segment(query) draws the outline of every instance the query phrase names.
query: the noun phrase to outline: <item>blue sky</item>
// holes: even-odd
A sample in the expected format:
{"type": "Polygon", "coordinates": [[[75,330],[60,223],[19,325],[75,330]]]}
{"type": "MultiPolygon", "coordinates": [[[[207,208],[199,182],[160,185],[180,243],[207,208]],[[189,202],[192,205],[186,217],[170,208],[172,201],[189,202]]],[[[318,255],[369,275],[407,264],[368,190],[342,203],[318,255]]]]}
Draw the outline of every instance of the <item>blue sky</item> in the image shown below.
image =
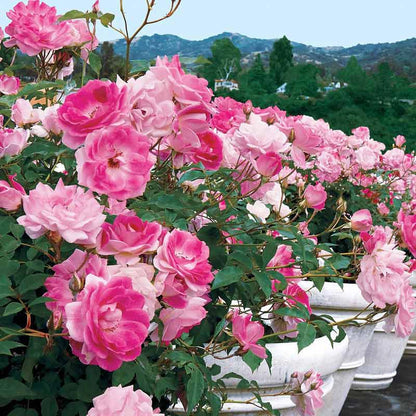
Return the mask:
{"type": "MultiPolygon", "coordinates": [[[[226,31],[239,33],[258,38],[278,38],[285,35],[291,40],[316,46],[349,46],[361,43],[395,42],[416,36],[416,0],[241,0],[183,0],[176,14],[168,20],[146,28],[141,34],[166,33],[174,34],[188,39],[197,40],[226,31]]],[[[124,0],[130,28],[137,26],[143,15],[145,0],[124,0]]],[[[94,0],[44,0],[47,4],[57,7],[59,13],[63,13],[70,8],[84,10],[91,6],[94,0]]],[[[0,0],[0,27],[5,27],[9,21],[5,13],[16,4],[16,0],[0,0]]],[[[117,14],[119,0],[100,0],[101,10],[117,14]]],[[[99,40],[110,40],[118,38],[118,34],[108,29],[100,28],[98,34],[99,40]]],[[[170,0],[156,0],[155,16],[164,14],[170,4],[170,0]]],[[[120,18],[115,22],[121,24],[120,18]]]]}

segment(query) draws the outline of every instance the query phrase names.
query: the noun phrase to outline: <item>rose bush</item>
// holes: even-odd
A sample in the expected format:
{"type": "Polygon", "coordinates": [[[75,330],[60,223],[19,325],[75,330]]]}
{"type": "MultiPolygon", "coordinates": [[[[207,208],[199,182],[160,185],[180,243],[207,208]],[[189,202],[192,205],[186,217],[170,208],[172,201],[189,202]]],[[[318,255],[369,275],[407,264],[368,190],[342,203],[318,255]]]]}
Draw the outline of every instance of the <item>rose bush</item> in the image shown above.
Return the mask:
{"type": "MultiPolygon", "coordinates": [[[[398,135],[391,150],[372,138],[368,129],[360,126],[349,135],[332,129],[326,122],[305,116],[290,116],[276,107],[263,109],[228,98],[213,98],[205,80],[183,71],[178,57],[160,58],[142,77],[129,79],[128,69],[119,81],[91,80],[69,94],[61,94],[73,59],[84,59],[95,69],[97,64],[95,26],[98,21],[109,27],[114,16],[101,12],[97,1],[91,13],[72,11],[59,18],[54,8],[34,0],[10,10],[3,45],[37,57],[38,83],[24,85],[18,80],[1,75],[0,104],[7,109],[0,130],[0,262],[0,366],[7,376],[0,381],[0,405],[13,414],[30,414],[149,415],[165,412],[180,400],[189,414],[218,414],[226,400],[217,365],[207,366],[204,357],[240,356],[253,371],[264,360],[271,365],[270,342],[296,342],[300,351],[322,336],[339,343],[346,334],[330,317],[312,314],[307,293],[296,284],[308,278],[321,290],[326,281],[343,282],[356,281],[370,307],[354,318],[359,325],[386,318],[386,329],[394,328],[400,337],[410,334],[415,320],[415,306],[409,281],[416,212],[416,157],[405,152],[405,139],[398,135]]],[[[302,415],[312,415],[322,404],[322,378],[314,370],[293,374],[292,382],[275,395],[290,395],[302,415]]],[[[257,405],[274,415],[266,402],[257,405]]],[[[172,1],[171,16],[181,1],[172,1]]],[[[124,34],[128,46],[133,39],[124,34]]],[[[259,387],[251,383],[254,394],[259,387]]]]}

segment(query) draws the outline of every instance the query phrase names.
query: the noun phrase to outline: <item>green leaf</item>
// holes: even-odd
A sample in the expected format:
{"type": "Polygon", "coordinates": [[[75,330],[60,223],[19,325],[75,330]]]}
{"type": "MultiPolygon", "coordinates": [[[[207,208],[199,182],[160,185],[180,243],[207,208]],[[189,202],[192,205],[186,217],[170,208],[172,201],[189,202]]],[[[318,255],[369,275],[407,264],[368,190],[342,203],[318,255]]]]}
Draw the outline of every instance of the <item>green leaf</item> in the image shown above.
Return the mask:
{"type": "Polygon", "coordinates": [[[0,269],[0,276],[3,277],[8,277],[13,275],[19,270],[20,266],[19,262],[16,260],[0,259],[0,264],[2,265],[0,269]]]}
{"type": "Polygon", "coordinates": [[[254,271],[254,276],[260,287],[266,296],[267,297],[271,296],[272,291],[271,280],[270,280],[268,275],[263,271],[254,271]]]}
{"type": "Polygon", "coordinates": [[[86,15],[87,14],[83,12],[78,10],[73,10],[66,12],[64,15],[60,16],[58,20],[61,21],[69,20],[73,19],[84,18],[86,15]]]}
{"type": "Polygon", "coordinates": [[[13,378],[9,377],[5,377],[7,378],[0,379],[0,399],[18,400],[27,399],[32,399],[35,395],[29,387],[13,378]]]}
{"type": "Polygon", "coordinates": [[[205,177],[205,175],[203,171],[197,170],[189,170],[183,174],[180,178],[178,182],[178,184],[181,184],[186,181],[193,181],[199,179],[204,179],[205,177]]]}
{"type": "Polygon", "coordinates": [[[25,230],[24,227],[18,224],[12,224],[10,228],[10,230],[14,236],[18,239],[20,239],[23,235],[25,230]]]}
{"type": "Polygon", "coordinates": [[[0,285],[0,299],[7,298],[5,297],[13,296],[14,294],[11,288],[11,284],[7,284],[6,282],[2,282],[0,285]]]}
{"type": "Polygon", "coordinates": [[[210,412],[209,414],[213,416],[218,416],[222,406],[222,402],[220,397],[211,392],[207,392],[207,398],[209,403],[211,407],[210,412]]]}
{"type": "Polygon", "coordinates": [[[10,302],[6,307],[4,313],[3,311],[3,316],[6,316],[18,313],[19,312],[23,309],[23,305],[21,303],[17,302],[10,302]]]}
{"type": "Polygon", "coordinates": [[[25,157],[33,157],[33,155],[40,155],[46,158],[54,157],[69,151],[69,150],[63,147],[58,146],[52,142],[47,141],[43,139],[40,139],[32,144],[23,151],[22,155],[25,157]]]}
{"type": "Polygon", "coordinates": [[[115,17],[115,15],[110,13],[104,13],[100,18],[101,23],[106,27],[108,27],[109,24],[112,23],[115,17]]]}
{"type": "Polygon", "coordinates": [[[203,376],[201,372],[197,367],[193,367],[193,372],[192,370],[191,376],[187,383],[186,390],[186,395],[188,403],[187,408],[187,414],[189,415],[198,403],[205,389],[205,384],[203,376]]]}
{"type": "Polygon", "coordinates": [[[77,399],[77,397],[78,385],[75,383],[68,383],[64,385],[63,385],[61,389],[59,391],[59,395],[65,398],[70,400],[77,399]]]}
{"type": "Polygon", "coordinates": [[[5,235],[4,237],[3,235],[0,241],[1,247],[1,251],[5,253],[14,252],[20,245],[20,241],[17,240],[13,237],[9,235],[5,235]]]}
{"type": "Polygon", "coordinates": [[[87,414],[87,407],[83,402],[79,401],[74,401],[65,406],[65,407],[62,412],[62,416],[82,416],[87,414]]]}
{"type": "Polygon", "coordinates": [[[326,260],[326,262],[327,262],[333,266],[336,270],[343,269],[347,268],[350,264],[350,260],[348,257],[344,257],[337,253],[336,253],[326,260]]]}
{"type": "Polygon", "coordinates": [[[133,363],[129,362],[125,362],[119,369],[113,372],[112,377],[112,382],[113,386],[116,386],[120,384],[124,386],[131,382],[135,375],[135,369],[136,366],[134,362],[133,363]]]}
{"type": "Polygon", "coordinates": [[[10,349],[21,347],[26,347],[25,345],[18,342],[5,340],[0,342],[0,354],[7,355],[11,355],[10,349]]]}
{"type": "Polygon", "coordinates": [[[101,60],[99,56],[93,52],[90,52],[89,55],[89,64],[92,70],[99,76],[102,65],[101,60]]]}
{"type": "Polygon", "coordinates": [[[248,351],[242,358],[245,363],[249,366],[253,373],[257,368],[258,368],[263,360],[256,355],[254,354],[250,351],[248,351]]]}
{"type": "Polygon", "coordinates": [[[29,275],[25,277],[21,283],[18,288],[19,294],[23,294],[31,290],[34,290],[39,288],[43,286],[47,275],[42,273],[36,273],[38,274],[29,275]]]}
{"type": "Polygon", "coordinates": [[[236,267],[231,266],[227,266],[216,274],[214,281],[212,285],[212,289],[216,289],[222,287],[227,286],[233,283],[240,281],[243,275],[242,270],[236,267]]]}
{"type": "Polygon", "coordinates": [[[0,219],[0,234],[3,235],[7,234],[10,230],[10,227],[16,223],[13,217],[7,216],[1,216],[0,219]]]}
{"type": "Polygon", "coordinates": [[[33,381],[33,370],[34,366],[38,363],[39,358],[43,355],[43,350],[46,344],[44,339],[31,337],[30,339],[28,348],[26,352],[24,361],[22,366],[21,375],[24,380],[30,383],[33,381]]]}
{"type": "Polygon", "coordinates": [[[40,304],[44,304],[44,303],[53,301],[55,300],[49,297],[43,296],[38,298],[37,298],[30,302],[28,306],[31,307],[40,304]]]}
{"type": "Polygon", "coordinates": [[[189,354],[183,351],[171,351],[167,356],[171,361],[176,362],[180,364],[183,364],[188,363],[193,361],[192,356],[189,354]]]}
{"type": "Polygon", "coordinates": [[[311,277],[311,279],[314,283],[315,287],[320,291],[321,291],[324,285],[325,281],[325,277],[321,276],[317,277],[311,277]]]}
{"type": "Polygon", "coordinates": [[[298,333],[297,340],[298,350],[299,352],[303,349],[311,344],[315,340],[316,336],[316,331],[313,325],[310,324],[306,322],[300,322],[302,323],[298,323],[297,327],[298,333]]]}
{"type": "Polygon", "coordinates": [[[48,397],[41,401],[41,415],[44,416],[56,416],[58,413],[58,404],[55,398],[53,397],[48,397]]]}

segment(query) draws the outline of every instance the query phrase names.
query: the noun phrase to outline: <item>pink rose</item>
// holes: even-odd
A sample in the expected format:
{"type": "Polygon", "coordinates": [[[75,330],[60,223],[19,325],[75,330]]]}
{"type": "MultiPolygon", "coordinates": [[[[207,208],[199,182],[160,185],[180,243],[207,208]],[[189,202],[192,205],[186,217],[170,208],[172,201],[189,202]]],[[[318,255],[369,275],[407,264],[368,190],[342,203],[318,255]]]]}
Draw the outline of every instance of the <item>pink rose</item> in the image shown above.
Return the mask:
{"type": "Polygon", "coordinates": [[[27,234],[33,239],[37,238],[49,231],[58,233],[62,238],[71,243],[86,245],[95,245],[97,236],[105,219],[105,215],[102,214],[103,208],[95,199],[90,191],[85,192],[83,188],[73,185],[65,186],[60,178],[54,191],[47,185],[39,183],[35,189],[30,191],[28,196],[23,196],[23,207],[26,215],[19,217],[17,220],[20,225],[24,226],[27,234]]]}
{"type": "Polygon", "coordinates": [[[291,154],[296,166],[298,166],[302,168],[306,168],[306,163],[305,154],[314,154],[318,153],[322,145],[322,137],[314,132],[312,128],[306,122],[304,123],[300,120],[295,120],[293,126],[291,134],[293,138],[291,154]]]}
{"type": "Polygon", "coordinates": [[[261,155],[254,161],[253,160],[253,165],[258,173],[263,176],[268,177],[272,177],[276,175],[280,172],[282,168],[281,157],[277,153],[273,152],[267,152],[261,155]]]}
{"type": "Polygon", "coordinates": [[[17,126],[22,127],[25,125],[37,123],[40,119],[42,113],[42,109],[33,108],[31,103],[27,100],[19,98],[11,108],[12,112],[11,117],[17,126]]]}
{"type": "Polygon", "coordinates": [[[59,121],[64,134],[62,142],[70,148],[75,149],[83,144],[87,135],[99,129],[113,125],[121,125],[127,116],[128,110],[125,88],[120,89],[116,84],[109,81],[92,80],[78,91],[66,97],[64,104],[59,108],[58,113],[59,121]]]}
{"type": "Polygon", "coordinates": [[[29,135],[29,131],[19,128],[12,129],[8,129],[0,128],[0,158],[6,155],[10,156],[14,156],[20,153],[27,146],[28,142],[29,135]]]}
{"type": "Polygon", "coordinates": [[[152,415],[165,416],[160,414],[158,409],[153,410],[152,405],[152,400],[147,394],[140,390],[133,391],[133,386],[120,387],[120,386],[107,388],[103,394],[94,398],[93,403],[94,407],[89,410],[87,416],[154,416],[152,415]]]}
{"type": "Polygon", "coordinates": [[[322,151],[317,157],[315,165],[318,171],[314,171],[320,181],[333,182],[337,180],[341,176],[342,172],[342,164],[341,159],[338,153],[334,152],[322,151]]]}
{"type": "Polygon", "coordinates": [[[77,150],[76,154],[78,178],[80,185],[84,185],[101,194],[105,194],[112,198],[121,199],[133,198],[142,195],[150,178],[150,171],[154,164],[154,157],[149,153],[150,145],[147,137],[136,132],[131,126],[111,126],[88,134],[85,141],[85,146],[77,150]]]}
{"type": "Polygon", "coordinates": [[[4,37],[4,32],[2,28],[0,26],[0,42],[4,37]]]}
{"type": "Polygon", "coordinates": [[[0,180],[0,208],[4,209],[7,211],[16,211],[20,206],[22,201],[22,197],[26,194],[22,186],[18,183],[13,180],[16,175],[12,175],[14,176],[9,176],[9,178],[11,185],[6,181],[0,180]]]}
{"type": "Polygon", "coordinates": [[[372,226],[372,217],[370,211],[367,209],[363,209],[358,211],[357,211],[352,215],[351,220],[351,226],[352,230],[360,232],[365,232],[370,230],[372,226]]]}
{"type": "Polygon", "coordinates": [[[322,387],[323,383],[320,374],[311,370],[305,373],[295,372],[297,373],[292,374],[291,387],[296,392],[291,395],[291,399],[296,405],[297,409],[302,416],[314,416],[317,410],[323,406],[323,393],[322,387]]]}
{"type": "Polygon", "coordinates": [[[400,210],[398,216],[398,221],[400,229],[402,239],[406,246],[415,258],[416,256],[416,215],[405,214],[403,210],[400,210]]]}
{"type": "Polygon", "coordinates": [[[97,253],[104,255],[115,255],[116,260],[122,265],[138,263],[140,255],[155,252],[159,248],[163,235],[163,230],[161,225],[156,222],[148,222],[142,221],[138,216],[124,215],[118,215],[113,224],[105,223],[102,226],[102,230],[97,239],[97,253]]]}
{"type": "Polygon", "coordinates": [[[222,141],[218,135],[211,131],[208,130],[204,132],[197,135],[201,145],[191,154],[191,160],[195,163],[201,162],[204,167],[208,170],[215,170],[219,168],[221,164],[223,157],[223,148],[222,141]]]}
{"type": "Polygon", "coordinates": [[[17,46],[24,54],[32,56],[39,54],[43,50],[57,50],[71,44],[71,35],[65,22],[59,22],[55,7],[51,7],[38,0],[29,0],[27,5],[20,1],[13,9],[6,13],[11,22],[4,30],[11,38],[3,43],[7,47],[17,46]]]}
{"type": "Polygon", "coordinates": [[[58,110],[60,107],[59,103],[48,107],[46,107],[41,114],[40,117],[42,124],[45,130],[54,134],[57,135],[61,134],[62,130],[59,123],[58,114],[58,110]]]}
{"type": "Polygon", "coordinates": [[[323,185],[319,183],[316,185],[308,185],[304,193],[305,202],[307,207],[314,209],[318,211],[325,209],[325,203],[327,198],[327,194],[323,185]]]}
{"type": "Polygon", "coordinates": [[[390,209],[387,207],[385,203],[380,203],[378,204],[377,205],[377,209],[380,214],[380,215],[385,216],[389,214],[390,213],[390,209]]]}
{"type": "Polygon", "coordinates": [[[8,95],[17,94],[18,91],[20,87],[20,79],[16,77],[5,75],[0,75],[0,92],[3,94],[8,95]]]}
{"type": "Polygon", "coordinates": [[[400,148],[401,147],[406,143],[406,140],[404,136],[400,135],[399,135],[394,138],[395,145],[400,148]]]}
{"type": "Polygon", "coordinates": [[[226,133],[232,128],[236,128],[242,123],[246,121],[246,116],[243,111],[243,104],[229,97],[216,97],[213,102],[213,104],[217,111],[213,115],[211,122],[212,127],[216,128],[221,132],[226,133]]]}
{"type": "Polygon", "coordinates": [[[177,274],[184,279],[189,288],[196,291],[200,290],[200,286],[205,286],[210,283],[214,277],[211,271],[211,266],[208,261],[209,253],[209,249],[207,245],[189,232],[176,229],[166,235],[162,245],[160,246],[154,259],[154,266],[163,274],[177,274]]]}
{"type": "Polygon", "coordinates": [[[85,279],[88,274],[93,274],[107,280],[109,279],[106,259],[103,259],[98,256],[76,249],[68,259],[52,267],[54,274],[46,279],[44,284],[47,291],[44,295],[55,300],[46,303],[46,307],[50,310],[59,312],[61,316],[64,315],[66,304],[70,303],[82,290],[85,283],[85,279]]]}
{"type": "Polygon", "coordinates": [[[242,346],[242,350],[246,352],[250,350],[255,355],[262,359],[267,358],[267,354],[264,347],[256,344],[259,339],[263,337],[264,333],[264,329],[263,325],[259,322],[255,322],[251,321],[252,314],[239,314],[239,310],[234,310],[232,318],[232,331],[233,335],[241,346],[242,346]]]}
{"type": "Polygon", "coordinates": [[[71,35],[71,39],[67,46],[77,47],[81,47],[81,58],[87,61],[89,52],[97,48],[99,42],[95,35],[91,32],[85,19],[74,19],[65,21],[68,31],[71,35]]]}
{"type": "MultiPolygon", "coordinates": [[[[203,306],[209,302],[209,300],[206,296],[198,297],[192,297],[187,304],[185,308],[180,309],[174,308],[163,308],[160,313],[159,317],[164,326],[161,341],[167,344],[172,340],[180,337],[184,333],[188,333],[194,326],[199,325],[206,316],[207,312],[203,306]]],[[[152,335],[152,340],[154,341],[158,340],[158,335],[157,330],[152,335]]]]}
{"type": "Polygon", "coordinates": [[[64,307],[67,318],[66,326],[68,330],[72,349],[84,364],[97,365],[108,371],[114,371],[120,367],[124,361],[132,361],[140,355],[143,342],[147,336],[149,324],[149,318],[143,308],[145,302],[143,296],[133,289],[131,279],[127,277],[114,277],[108,281],[90,274],[86,278],[85,287],[74,302],[69,303],[64,307]]]}

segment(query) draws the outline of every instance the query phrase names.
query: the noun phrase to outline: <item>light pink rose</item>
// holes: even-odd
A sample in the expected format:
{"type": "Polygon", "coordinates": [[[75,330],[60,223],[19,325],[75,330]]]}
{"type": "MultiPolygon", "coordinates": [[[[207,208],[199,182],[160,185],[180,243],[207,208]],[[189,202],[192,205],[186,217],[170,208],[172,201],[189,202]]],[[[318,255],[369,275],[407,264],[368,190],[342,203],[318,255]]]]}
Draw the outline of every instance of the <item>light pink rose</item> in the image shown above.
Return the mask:
{"type": "Polygon", "coordinates": [[[138,263],[140,255],[155,252],[159,247],[164,233],[162,227],[159,223],[142,221],[139,217],[130,215],[118,215],[113,224],[105,223],[102,226],[102,230],[97,239],[97,253],[104,255],[114,255],[117,261],[122,265],[138,263]]]}
{"type": "Polygon", "coordinates": [[[386,152],[385,153],[382,158],[384,167],[388,170],[396,170],[403,169],[404,165],[406,161],[406,156],[404,150],[396,147],[386,152]]]}
{"type": "Polygon", "coordinates": [[[342,172],[342,163],[339,154],[335,152],[323,151],[317,157],[315,164],[317,171],[314,172],[317,176],[320,181],[333,182],[337,180],[341,176],[342,172]]]}
{"type": "Polygon", "coordinates": [[[305,190],[304,195],[306,206],[310,208],[314,209],[318,211],[325,209],[325,203],[327,198],[327,194],[323,185],[319,183],[316,185],[308,185],[305,190]]]}
{"type": "Polygon", "coordinates": [[[83,288],[85,283],[85,279],[88,274],[93,274],[107,280],[109,279],[109,274],[107,268],[107,260],[103,259],[96,255],[92,254],[76,249],[71,256],[61,263],[51,267],[55,274],[47,278],[44,284],[47,291],[44,296],[49,297],[55,300],[46,303],[46,306],[49,310],[59,312],[61,316],[64,316],[65,308],[66,304],[72,302],[83,288]]]}
{"type": "Polygon", "coordinates": [[[318,373],[311,370],[305,373],[295,372],[297,373],[292,374],[291,387],[297,392],[291,395],[291,399],[296,405],[297,409],[301,416],[314,416],[317,410],[323,406],[323,392],[322,388],[323,382],[319,373],[318,373]]]}
{"type": "Polygon", "coordinates": [[[0,26],[0,42],[4,37],[4,32],[2,28],[0,26]]]}
{"type": "Polygon", "coordinates": [[[71,342],[72,350],[84,364],[97,365],[108,371],[114,371],[120,367],[124,361],[132,361],[140,355],[143,342],[147,336],[149,324],[149,317],[143,309],[145,301],[143,296],[132,288],[132,279],[125,277],[114,277],[108,281],[90,274],[86,278],[84,288],[75,301],[67,304],[65,310],[67,319],[66,324],[71,342]]]}
{"type": "Polygon", "coordinates": [[[20,79],[16,77],[5,75],[0,75],[0,93],[7,95],[17,94],[18,91],[20,87],[20,79]]]}
{"type": "Polygon", "coordinates": [[[241,346],[243,351],[250,351],[261,359],[267,358],[267,354],[265,348],[262,346],[257,344],[258,340],[264,336],[264,326],[259,322],[255,322],[251,321],[252,314],[239,314],[239,310],[234,310],[232,317],[232,334],[241,346]]]}
{"type": "MultiPolygon", "coordinates": [[[[206,296],[198,297],[192,297],[186,305],[185,308],[180,309],[174,308],[163,308],[160,313],[159,317],[164,326],[161,341],[167,344],[174,339],[179,338],[183,333],[187,333],[195,326],[200,324],[205,317],[207,312],[203,306],[209,302],[209,300],[206,296]]],[[[157,342],[158,338],[157,329],[152,335],[152,340],[157,342]]]]}
{"type": "Polygon", "coordinates": [[[351,226],[352,230],[360,232],[365,232],[370,230],[372,226],[372,217],[370,211],[367,209],[357,210],[352,216],[351,219],[351,226]]]}
{"type": "Polygon", "coordinates": [[[155,287],[152,283],[153,278],[156,270],[151,265],[143,263],[138,263],[133,266],[124,267],[119,265],[108,266],[108,270],[112,277],[129,277],[132,281],[133,289],[135,290],[144,296],[145,302],[143,309],[147,314],[151,320],[155,314],[155,310],[160,308],[160,305],[157,299],[157,291],[155,287]]]}
{"type": "Polygon", "coordinates": [[[49,231],[58,233],[62,238],[71,243],[86,245],[95,245],[97,236],[105,219],[105,215],[102,214],[103,208],[95,199],[90,191],[85,192],[83,188],[73,185],[65,186],[60,179],[54,191],[47,185],[39,183],[35,189],[30,191],[28,196],[23,196],[23,207],[26,214],[17,219],[18,223],[24,227],[27,234],[34,240],[49,231]]]}
{"type": "Polygon", "coordinates": [[[42,109],[33,108],[30,101],[20,98],[19,97],[11,108],[12,112],[11,116],[12,120],[16,123],[17,126],[22,127],[28,124],[33,124],[38,122],[42,113],[42,109]]]}
{"type": "Polygon", "coordinates": [[[395,242],[392,236],[392,230],[388,227],[376,226],[372,235],[360,233],[366,250],[370,253],[362,257],[360,264],[360,272],[356,282],[364,298],[369,302],[373,302],[376,307],[381,308],[385,308],[387,304],[392,305],[396,304],[399,300],[399,296],[404,282],[409,278],[408,266],[405,262],[405,253],[395,247],[395,242]]]}
{"type": "Polygon", "coordinates": [[[292,145],[291,155],[295,163],[295,165],[305,169],[306,165],[306,161],[305,154],[316,154],[320,149],[323,141],[321,136],[314,132],[309,124],[306,119],[302,123],[302,119],[295,121],[291,134],[294,139],[292,145]]]}
{"type": "Polygon", "coordinates": [[[270,215],[271,211],[270,210],[263,202],[259,201],[255,201],[254,204],[247,203],[246,207],[247,211],[251,214],[253,214],[248,216],[255,221],[259,221],[264,224],[265,224],[267,219],[270,215]]]}
{"type": "Polygon", "coordinates": [[[415,258],[416,256],[416,215],[405,214],[404,210],[400,210],[398,216],[398,222],[400,229],[401,237],[406,246],[415,258]]]}
{"type": "Polygon", "coordinates": [[[20,1],[13,9],[6,13],[11,22],[4,30],[11,38],[3,43],[7,47],[17,46],[24,54],[32,56],[39,54],[43,50],[57,50],[71,44],[71,35],[65,22],[59,22],[55,7],[50,7],[44,3],[40,3],[39,0],[29,0],[27,5],[20,1]]]}
{"type": "Polygon", "coordinates": [[[377,209],[380,214],[384,216],[389,214],[390,213],[390,209],[387,207],[385,203],[381,203],[377,204],[377,209]]]}
{"type": "Polygon", "coordinates": [[[172,125],[175,115],[175,108],[170,91],[166,87],[164,82],[156,78],[149,70],[144,76],[136,79],[130,78],[127,83],[120,79],[116,80],[119,87],[126,86],[127,98],[129,105],[129,114],[133,126],[140,133],[156,138],[162,137],[168,135],[172,130],[172,125]]]}
{"type": "Polygon", "coordinates": [[[61,134],[62,129],[59,123],[58,114],[58,109],[60,108],[60,104],[55,104],[44,109],[40,116],[40,119],[45,130],[54,134],[57,135],[61,134]]]}
{"type": "Polygon", "coordinates": [[[109,81],[92,80],[78,91],[66,97],[64,104],[58,110],[59,122],[64,133],[62,141],[68,147],[75,149],[83,144],[88,134],[105,127],[116,125],[118,126],[124,123],[129,111],[125,88],[119,88],[116,84],[109,81]]]}
{"type": "Polygon", "coordinates": [[[133,391],[133,386],[120,387],[120,386],[107,388],[103,394],[94,398],[93,403],[94,407],[89,410],[87,416],[154,416],[152,415],[165,416],[158,411],[158,409],[153,410],[152,405],[152,400],[147,394],[140,390],[133,391]]]}
{"type": "Polygon", "coordinates": [[[282,274],[286,277],[296,276],[302,273],[298,266],[284,267],[281,266],[286,266],[290,265],[296,261],[293,257],[293,249],[289,246],[282,244],[280,244],[277,248],[276,252],[272,258],[267,265],[267,267],[272,268],[278,268],[278,272],[282,274]]]}
{"type": "Polygon", "coordinates": [[[361,169],[365,170],[369,170],[373,169],[378,165],[381,153],[376,152],[367,145],[361,147],[355,151],[355,155],[356,161],[361,169]]]}
{"type": "Polygon", "coordinates": [[[77,150],[76,154],[78,178],[80,184],[88,187],[95,192],[108,195],[109,197],[123,200],[143,195],[147,183],[150,179],[150,172],[154,164],[154,156],[149,152],[150,143],[147,137],[138,133],[131,126],[112,126],[91,133],[87,135],[84,146],[77,150]]]}
{"type": "Polygon", "coordinates": [[[204,287],[212,281],[214,277],[211,271],[211,266],[208,261],[209,253],[209,249],[207,245],[189,232],[176,229],[166,235],[161,246],[160,246],[154,259],[154,264],[161,274],[167,275],[170,274],[177,274],[183,278],[190,289],[198,291],[202,285],[204,287]]]}
{"type": "Polygon", "coordinates": [[[7,211],[16,211],[20,206],[22,201],[22,197],[26,194],[22,186],[18,183],[14,181],[14,177],[17,175],[9,176],[10,185],[7,181],[0,180],[0,208],[4,209],[7,211]]]}
{"type": "Polygon", "coordinates": [[[272,177],[276,175],[280,172],[282,168],[281,157],[277,153],[273,152],[267,152],[261,155],[256,159],[252,161],[253,165],[258,173],[263,176],[268,177],[272,177]]]}
{"type": "Polygon", "coordinates": [[[121,215],[119,214],[128,215],[135,215],[134,211],[132,211],[126,208],[126,205],[127,201],[125,200],[119,201],[116,199],[112,198],[108,198],[108,207],[107,207],[103,210],[111,215],[121,215]]]}
{"type": "Polygon", "coordinates": [[[213,106],[214,106],[216,110],[212,118],[211,123],[212,127],[216,128],[221,132],[226,133],[233,128],[237,128],[242,123],[246,121],[246,116],[243,110],[243,104],[229,97],[216,97],[213,102],[213,106]]]}
{"type": "Polygon", "coordinates": [[[395,145],[400,148],[401,147],[406,143],[406,140],[404,136],[400,135],[399,135],[394,138],[395,145]]]}
{"type": "Polygon", "coordinates": [[[94,34],[90,32],[88,25],[85,19],[74,19],[65,21],[67,29],[70,34],[71,38],[70,42],[67,46],[77,47],[81,47],[81,58],[87,61],[89,52],[97,48],[98,44],[98,40],[94,34]]]}
{"type": "Polygon", "coordinates": [[[8,129],[0,128],[0,158],[6,155],[10,156],[14,156],[18,154],[28,145],[29,131],[19,128],[12,129],[8,129]]]}

